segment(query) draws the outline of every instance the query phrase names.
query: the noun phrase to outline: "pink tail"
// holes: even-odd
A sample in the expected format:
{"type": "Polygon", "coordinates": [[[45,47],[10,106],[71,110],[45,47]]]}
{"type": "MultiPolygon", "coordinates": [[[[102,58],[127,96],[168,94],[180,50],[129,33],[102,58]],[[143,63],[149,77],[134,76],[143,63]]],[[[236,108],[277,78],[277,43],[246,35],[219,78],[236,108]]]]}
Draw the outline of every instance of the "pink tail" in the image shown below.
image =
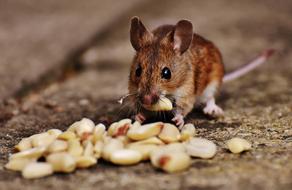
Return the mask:
{"type": "Polygon", "coordinates": [[[251,71],[265,62],[275,51],[274,49],[269,49],[267,50],[266,50],[253,60],[250,62],[242,66],[234,71],[231,72],[226,74],[223,78],[223,83],[225,83],[232,80],[240,77],[251,71]]]}

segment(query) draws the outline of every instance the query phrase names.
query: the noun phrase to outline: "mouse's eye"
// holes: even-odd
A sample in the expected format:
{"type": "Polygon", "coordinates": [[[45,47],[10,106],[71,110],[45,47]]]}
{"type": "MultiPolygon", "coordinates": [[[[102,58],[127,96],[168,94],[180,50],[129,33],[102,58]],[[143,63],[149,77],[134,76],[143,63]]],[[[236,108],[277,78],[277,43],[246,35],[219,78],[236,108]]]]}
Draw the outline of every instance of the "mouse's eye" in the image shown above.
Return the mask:
{"type": "Polygon", "coordinates": [[[138,66],[138,67],[135,72],[136,77],[140,77],[142,73],[142,69],[141,66],[138,66]]]}
{"type": "Polygon", "coordinates": [[[171,77],[171,72],[169,68],[165,67],[164,67],[162,71],[161,76],[163,79],[170,79],[171,77]]]}

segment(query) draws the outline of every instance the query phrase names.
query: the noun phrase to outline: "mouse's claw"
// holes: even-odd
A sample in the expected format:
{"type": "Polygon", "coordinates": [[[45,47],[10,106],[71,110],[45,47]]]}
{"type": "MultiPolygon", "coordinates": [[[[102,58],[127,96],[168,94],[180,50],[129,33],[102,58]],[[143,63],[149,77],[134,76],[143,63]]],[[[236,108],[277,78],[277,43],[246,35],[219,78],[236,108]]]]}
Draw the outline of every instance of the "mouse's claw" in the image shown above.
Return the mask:
{"type": "Polygon", "coordinates": [[[174,123],[175,121],[176,126],[181,127],[184,125],[184,118],[182,114],[176,114],[172,120],[174,123]]]}
{"type": "Polygon", "coordinates": [[[141,113],[139,113],[135,115],[135,120],[141,123],[143,123],[146,119],[144,115],[141,113]]]}
{"type": "Polygon", "coordinates": [[[204,109],[203,110],[204,113],[211,116],[216,117],[220,117],[224,115],[224,111],[218,106],[215,103],[215,102],[214,98],[213,98],[209,100],[206,105],[204,109]]]}

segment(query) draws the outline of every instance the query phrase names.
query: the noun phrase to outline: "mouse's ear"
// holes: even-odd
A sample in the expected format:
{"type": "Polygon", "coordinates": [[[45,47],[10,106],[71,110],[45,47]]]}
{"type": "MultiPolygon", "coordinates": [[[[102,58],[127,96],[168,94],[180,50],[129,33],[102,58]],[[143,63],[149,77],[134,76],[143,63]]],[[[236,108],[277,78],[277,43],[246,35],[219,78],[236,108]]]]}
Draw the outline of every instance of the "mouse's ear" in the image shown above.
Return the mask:
{"type": "Polygon", "coordinates": [[[193,27],[191,22],[187,20],[180,20],[175,26],[174,34],[173,39],[173,47],[175,51],[180,53],[181,54],[185,52],[189,47],[192,41],[193,37],[193,27]]]}
{"type": "Polygon", "coordinates": [[[151,40],[152,36],[152,33],[148,31],[141,21],[140,21],[139,17],[136,16],[131,19],[130,36],[130,40],[133,47],[137,52],[145,43],[146,43],[151,40]]]}

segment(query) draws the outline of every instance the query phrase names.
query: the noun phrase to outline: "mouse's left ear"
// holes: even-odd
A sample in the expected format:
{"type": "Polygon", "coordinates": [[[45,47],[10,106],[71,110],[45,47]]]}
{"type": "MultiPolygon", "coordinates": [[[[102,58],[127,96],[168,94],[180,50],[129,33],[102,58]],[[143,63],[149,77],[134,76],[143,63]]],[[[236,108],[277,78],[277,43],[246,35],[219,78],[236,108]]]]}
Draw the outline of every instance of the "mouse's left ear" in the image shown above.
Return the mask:
{"type": "Polygon", "coordinates": [[[179,54],[183,54],[189,47],[192,41],[193,37],[193,27],[191,22],[187,20],[180,20],[175,26],[174,34],[173,39],[173,47],[175,51],[181,53],[179,54]]]}
{"type": "Polygon", "coordinates": [[[131,19],[130,36],[130,40],[133,47],[136,51],[139,51],[139,49],[149,42],[152,38],[152,33],[148,31],[142,22],[139,18],[139,17],[136,16],[131,19]]]}

